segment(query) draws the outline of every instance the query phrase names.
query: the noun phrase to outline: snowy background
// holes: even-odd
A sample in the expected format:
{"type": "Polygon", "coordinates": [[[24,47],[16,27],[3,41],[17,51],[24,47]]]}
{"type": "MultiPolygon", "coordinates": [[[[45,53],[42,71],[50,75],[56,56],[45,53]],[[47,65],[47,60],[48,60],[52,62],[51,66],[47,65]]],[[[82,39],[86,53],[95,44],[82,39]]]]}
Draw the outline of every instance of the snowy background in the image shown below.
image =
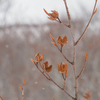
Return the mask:
{"type": "MultiPolygon", "coordinates": [[[[59,16],[62,22],[69,24],[66,15],[66,10],[64,5],[63,0],[0,0],[0,96],[2,96],[4,100],[21,100],[21,91],[19,87],[22,83],[23,78],[27,79],[26,80],[25,91],[25,96],[24,100],[52,100],[52,96],[54,96],[56,100],[63,100],[67,99],[70,100],[68,96],[66,95],[58,88],[51,82],[48,81],[37,69],[33,64],[29,58],[33,58],[37,52],[44,54],[44,59],[50,62],[48,63],[53,65],[53,71],[49,75],[61,86],[63,86],[63,80],[60,74],[57,69],[57,62],[65,62],[65,60],[56,48],[51,44],[51,40],[49,34],[52,34],[55,39],[60,35],[66,35],[68,39],[68,43],[63,47],[63,52],[68,59],[72,61],[73,51],[72,40],[69,29],[64,26],[53,21],[48,20],[47,16],[42,9],[45,8],[49,13],[51,10],[55,10],[59,12],[59,16]]],[[[84,36],[81,40],[77,46],[77,58],[76,63],[77,69],[77,73],[81,73],[80,72],[84,64],[85,54],[87,51],[88,55],[88,60],[85,69],[83,73],[79,79],[79,96],[80,100],[84,100],[82,96],[85,92],[87,87],[93,94],[91,100],[100,100],[100,0],[98,0],[97,8],[97,12],[94,16],[84,36]]],[[[72,24],[72,28],[75,39],[78,39],[84,30],[88,21],[90,17],[94,6],[95,0],[67,0],[68,5],[72,20],[71,19],[72,24]]],[[[74,79],[73,70],[72,66],[68,63],[68,73],[65,90],[69,93],[74,96],[74,79]]]]}
{"type": "MultiPolygon", "coordinates": [[[[62,17],[66,16],[66,12],[65,7],[63,1],[64,0],[0,0],[0,25],[7,24],[19,24],[17,23],[22,24],[40,24],[48,21],[47,17],[44,12],[43,9],[44,7],[49,13],[51,10],[55,10],[59,12],[60,16],[61,17],[62,17]]],[[[95,1],[96,0],[67,0],[68,5],[70,13],[72,18],[77,18],[75,17],[82,18],[86,17],[86,13],[91,14],[95,1]]],[[[97,9],[100,5],[100,0],[98,0],[97,9]]],[[[99,14],[99,19],[100,17],[100,12],[99,14]]]]}

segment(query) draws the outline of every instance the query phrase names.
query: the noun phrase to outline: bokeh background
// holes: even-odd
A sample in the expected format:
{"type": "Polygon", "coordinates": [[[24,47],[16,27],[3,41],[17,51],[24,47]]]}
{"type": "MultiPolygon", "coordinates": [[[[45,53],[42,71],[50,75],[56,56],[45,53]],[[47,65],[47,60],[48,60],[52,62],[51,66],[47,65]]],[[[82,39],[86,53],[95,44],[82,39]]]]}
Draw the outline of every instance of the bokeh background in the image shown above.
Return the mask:
{"type": "MultiPolygon", "coordinates": [[[[62,22],[68,24],[68,20],[65,7],[63,1],[64,0],[0,0],[0,96],[2,96],[4,100],[21,100],[21,91],[19,87],[22,83],[23,78],[27,79],[26,80],[25,91],[25,95],[24,100],[52,100],[52,96],[54,96],[56,100],[60,100],[71,99],[51,82],[48,81],[37,69],[33,64],[29,58],[33,58],[37,52],[44,54],[45,60],[49,60],[49,63],[53,65],[53,70],[50,74],[53,79],[60,85],[63,86],[63,80],[61,74],[57,70],[57,62],[66,62],[66,61],[57,49],[51,44],[51,40],[49,34],[53,35],[55,39],[60,35],[62,36],[66,35],[68,38],[68,43],[64,46],[63,51],[66,56],[69,60],[72,60],[72,40],[71,35],[69,29],[53,21],[49,21],[46,14],[44,13],[43,8],[45,8],[49,13],[51,10],[55,10],[59,12],[59,16],[62,22]]],[[[77,59],[76,61],[77,73],[79,73],[83,66],[86,52],[88,53],[88,58],[85,70],[81,77],[79,79],[79,94],[80,100],[84,100],[82,96],[85,92],[87,87],[92,94],[91,100],[100,100],[100,40],[100,0],[98,0],[97,8],[97,12],[94,16],[89,27],[84,36],[77,46],[77,59]]],[[[71,15],[72,21],[72,27],[75,40],[79,38],[83,31],[91,15],[95,1],[96,0],[67,0],[69,9],[71,15]]],[[[66,82],[66,91],[74,96],[74,83],[73,70],[72,66],[68,63],[68,76],[66,82]]]]}

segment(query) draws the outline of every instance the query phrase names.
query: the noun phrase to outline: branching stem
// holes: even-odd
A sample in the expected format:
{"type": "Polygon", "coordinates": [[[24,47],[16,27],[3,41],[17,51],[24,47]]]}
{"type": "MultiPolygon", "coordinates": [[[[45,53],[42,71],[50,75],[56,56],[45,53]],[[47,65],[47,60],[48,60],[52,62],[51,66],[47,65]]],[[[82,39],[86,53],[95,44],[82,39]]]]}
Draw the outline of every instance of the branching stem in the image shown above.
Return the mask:
{"type": "Polygon", "coordinates": [[[71,64],[73,65],[73,62],[69,61],[63,53],[59,48],[57,45],[56,46],[60,52],[66,60],[67,61],[71,64]]]}
{"type": "Polygon", "coordinates": [[[77,45],[85,33],[93,17],[95,9],[96,9],[97,0],[95,0],[95,3],[92,14],[89,21],[84,30],[82,34],[78,40],[76,41],[74,45],[77,45]]]}
{"type": "Polygon", "coordinates": [[[74,46],[75,42],[72,30],[71,25],[71,19],[68,8],[66,1],[67,0],[64,0],[64,2],[66,9],[69,21],[70,29],[71,34],[73,42],[73,67],[75,80],[75,100],[78,100],[78,84],[77,79],[76,76],[77,78],[76,67],[76,48],[75,44],[74,46]]]}
{"type": "Polygon", "coordinates": [[[64,92],[71,98],[74,100],[76,99],[73,97],[61,87],[50,77],[48,73],[46,73],[47,75],[50,79],[50,81],[51,81],[64,92]]]}
{"type": "Polygon", "coordinates": [[[81,71],[77,77],[78,79],[80,77],[84,70],[85,69],[86,61],[85,61],[84,65],[81,71]]]}

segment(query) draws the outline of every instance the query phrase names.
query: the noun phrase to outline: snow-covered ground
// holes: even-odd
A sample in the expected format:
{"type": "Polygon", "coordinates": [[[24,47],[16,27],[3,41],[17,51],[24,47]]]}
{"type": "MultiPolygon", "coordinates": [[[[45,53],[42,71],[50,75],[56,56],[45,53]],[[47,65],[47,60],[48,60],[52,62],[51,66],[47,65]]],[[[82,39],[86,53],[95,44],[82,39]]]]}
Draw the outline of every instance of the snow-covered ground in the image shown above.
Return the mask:
{"type": "MultiPolygon", "coordinates": [[[[48,21],[47,17],[43,10],[44,7],[49,13],[51,10],[55,10],[59,12],[60,17],[62,17],[66,16],[66,12],[63,0],[4,0],[5,1],[4,3],[0,4],[1,7],[0,8],[4,10],[0,10],[0,24],[14,24],[18,23],[23,24],[38,24],[43,23],[48,21]]],[[[86,15],[88,11],[90,13],[91,13],[95,2],[95,0],[67,0],[68,5],[70,13],[73,19],[74,18],[78,17],[80,18],[84,16],[84,14],[86,10],[86,15]],[[85,10],[84,9],[85,7],[85,10]]],[[[100,5],[100,0],[98,0],[97,9],[100,5]]],[[[2,0],[0,0],[2,1],[4,1],[2,0]]]]}

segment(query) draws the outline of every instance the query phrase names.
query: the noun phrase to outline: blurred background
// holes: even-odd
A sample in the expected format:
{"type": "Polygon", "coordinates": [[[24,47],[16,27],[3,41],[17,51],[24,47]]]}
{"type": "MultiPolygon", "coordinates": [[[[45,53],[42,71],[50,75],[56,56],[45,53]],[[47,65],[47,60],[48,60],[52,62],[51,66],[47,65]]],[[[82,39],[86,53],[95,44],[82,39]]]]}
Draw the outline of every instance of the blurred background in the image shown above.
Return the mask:
{"type": "MultiPolygon", "coordinates": [[[[72,48],[72,40],[70,32],[68,28],[48,19],[46,14],[44,13],[43,8],[45,8],[49,13],[51,10],[55,10],[59,12],[59,17],[63,23],[68,24],[68,20],[63,0],[0,0],[0,96],[2,96],[4,100],[21,100],[21,91],[19,87],[22,83],[23,78],[27,79],[26,80],[25,91],[25,95],[24,100],[52,100],[52,96],[54,96],[56,100],[64,100],[70,98],[51,82],[48,81],[37,69],[31,61],[30,58],[34,58],[34,57],[37,52],[45,54],[44,55],[45,60],[49,61],[49,63],[53,65],[53,70],[50,74],[53,79],[60,85],[63,87],[63,80],[61,74],[57,70],[57,62],[66,62],[66,61],[57,49],[51,44],[51,40],[49,34],[53,35],[55,39],[60,35],[62,36],[66,35],[68,38],[68,43],[63,47],[63,51],[67,58],[72,61],[73,52],[72,48]]],[[[79,96],[81,100],[84,100],[82,96],[85,92],[87,87],[93,94],[90,100],[99,100],[100,98],[100,42],[100,1],[98,0],[97,8],[97,12],[94,16],[86,32],[86,33],[77,46],[77,58],[76,62],[77,72],[78,74],[80,72],[83,66],[86,52],[88,53],[88,58],[86,66],[84,72],[79,79],[79,96]]],[[[70,13],[72,20],[72,27],[75,40],[77,40],[83,32],[85,27],[88,22],[92,12],[94,6],[95,0],[67,0],[68,5],[70,13]]],[[[68,63],[68,76],[66,82],[66,90],[74,97],[74,83],[73,70],[72,66],[68,63]]]]}

